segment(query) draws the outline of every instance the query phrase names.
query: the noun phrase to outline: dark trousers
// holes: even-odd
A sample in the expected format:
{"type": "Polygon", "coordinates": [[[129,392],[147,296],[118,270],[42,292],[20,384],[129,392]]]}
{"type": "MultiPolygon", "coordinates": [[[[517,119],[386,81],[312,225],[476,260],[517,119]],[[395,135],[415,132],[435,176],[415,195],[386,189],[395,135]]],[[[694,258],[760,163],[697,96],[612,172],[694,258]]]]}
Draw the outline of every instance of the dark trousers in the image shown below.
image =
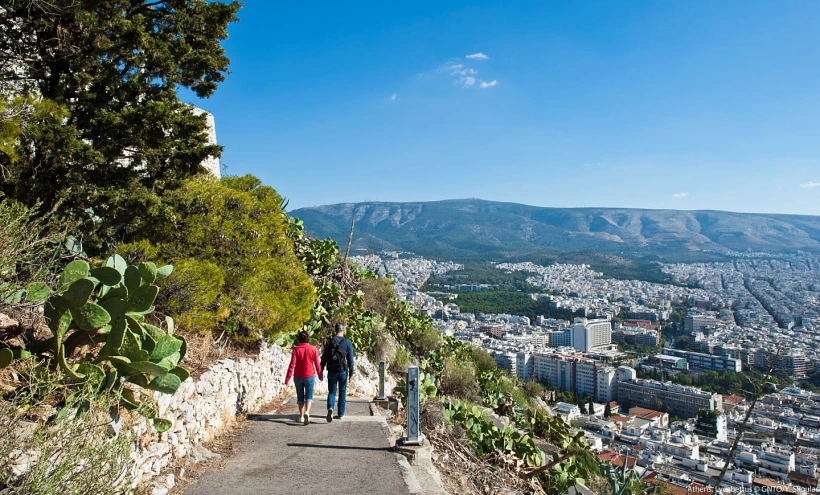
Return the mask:
{"type": "Polygon", "coordinates": [[[337,389],[338,387],[339,401],[337,413],[341,418],[345,415],[346,397],[346,393],[348,377],[347,371],[328,371],[328,394],[327,405],[328,409],[334,409],[336,399],[337,389]]]}

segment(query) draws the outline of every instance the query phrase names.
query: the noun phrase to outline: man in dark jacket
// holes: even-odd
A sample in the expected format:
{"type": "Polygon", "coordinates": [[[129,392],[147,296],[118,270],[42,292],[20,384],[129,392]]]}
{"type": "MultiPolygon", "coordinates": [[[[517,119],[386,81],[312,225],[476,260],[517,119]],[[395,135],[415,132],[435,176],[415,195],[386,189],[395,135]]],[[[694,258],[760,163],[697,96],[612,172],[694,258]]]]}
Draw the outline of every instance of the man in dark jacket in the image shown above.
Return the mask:
{"type": "Polygon", "coordinates": [[[335,328],[336,332],[335,336],[328,340],[325,344],[321,360],[321,370],[327,369],[328,384],[327,415],[327,421],[332,422],[337,390],[338,387],[339,400],[337,419],[342,419],[345,414],[347,381],[354,374],[354,351],[352,343],[344,337],[346,327],[341,323],[336,323],[335,328]]]}

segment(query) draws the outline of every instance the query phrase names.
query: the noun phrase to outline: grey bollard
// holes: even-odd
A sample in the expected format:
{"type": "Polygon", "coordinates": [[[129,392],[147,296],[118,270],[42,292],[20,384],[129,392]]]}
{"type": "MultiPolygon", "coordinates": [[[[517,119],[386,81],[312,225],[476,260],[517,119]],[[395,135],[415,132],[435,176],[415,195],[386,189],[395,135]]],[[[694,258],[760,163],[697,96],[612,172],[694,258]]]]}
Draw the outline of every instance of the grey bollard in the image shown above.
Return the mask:
{"type": "Polygon", "coordinates": [[[379,382],[378,395],[377,400],[385,400],[385,362],[380,360],[379,365],[379,382]]]}
{"type": "Polygon", "coordinates": [[[408,368],[407,379],[407,437],[401,440],[403,445],[423,445],[424,437],[420,430],[419,385],[419,366],[411,366],[408,368]]]}

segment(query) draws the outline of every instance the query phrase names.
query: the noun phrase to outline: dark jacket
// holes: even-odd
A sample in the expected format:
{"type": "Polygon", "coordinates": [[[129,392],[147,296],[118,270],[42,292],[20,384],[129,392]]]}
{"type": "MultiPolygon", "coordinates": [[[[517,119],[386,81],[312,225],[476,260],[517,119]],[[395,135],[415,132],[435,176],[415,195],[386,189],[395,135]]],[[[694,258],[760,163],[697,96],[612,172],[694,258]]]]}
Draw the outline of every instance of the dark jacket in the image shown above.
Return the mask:
{"type": "Polygon", "coordinates": [[[341,350],[347,355],[348,374],[352,376],[354,372],[354,351],[352,343],[346,338],[338,336],[334,336],[333,338],[327,340],[325,344],[321,359],[321,369],[324,370],[331,358],[332,348],[331,342],[333,341],[341,342],[341,350]]]}

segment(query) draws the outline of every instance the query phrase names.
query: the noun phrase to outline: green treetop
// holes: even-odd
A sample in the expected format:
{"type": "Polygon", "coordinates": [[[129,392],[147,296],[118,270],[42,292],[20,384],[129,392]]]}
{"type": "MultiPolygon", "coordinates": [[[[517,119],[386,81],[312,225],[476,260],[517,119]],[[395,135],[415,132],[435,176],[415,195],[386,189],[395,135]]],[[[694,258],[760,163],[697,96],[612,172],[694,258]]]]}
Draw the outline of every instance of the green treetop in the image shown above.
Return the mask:
{"type": "Polygon", "coordinates": [[[40,201],[45,212],[59,204],[61,214],[84,221],[83,231],[97,241],[125,231],[135,216],[139,217],[156,205],[160,194],[200,171],[200,163],[208,156],[219,156],[221,148],[207,143],[205,116],[193,114],[193,109],[179,100],[177,90],[188,87],[200,98],[210,97],[224,78],[230,63],[220,42],[228,37],[227,26],[236,19],[239,3],[200,0],[142,1],[83,0],[47,2],[39,0],[22,1],[10,0],[0,12],[0,101],[23,97],[47,102],[62,111],[51,111],[40,119],[29,119],[3,134],[16,140],[11,151],[5,142],[0,152],[0,167],[3,171],[2,192],[31,206],[40,201]]]}

